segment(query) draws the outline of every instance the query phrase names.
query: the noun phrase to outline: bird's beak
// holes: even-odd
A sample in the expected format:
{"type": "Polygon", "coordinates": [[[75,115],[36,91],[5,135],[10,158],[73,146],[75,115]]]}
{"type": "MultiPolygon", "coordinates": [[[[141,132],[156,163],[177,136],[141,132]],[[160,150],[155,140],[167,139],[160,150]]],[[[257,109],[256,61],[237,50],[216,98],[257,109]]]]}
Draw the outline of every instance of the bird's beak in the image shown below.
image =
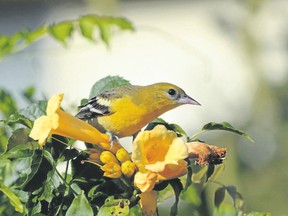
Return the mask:
{"type": "Polygon", "coordinates": [[[179,102],[185,104],[200,105],[201,105],[201,104],[189,96],[187,95],[185,95],[185,96],[181,98],[179,102]]]}

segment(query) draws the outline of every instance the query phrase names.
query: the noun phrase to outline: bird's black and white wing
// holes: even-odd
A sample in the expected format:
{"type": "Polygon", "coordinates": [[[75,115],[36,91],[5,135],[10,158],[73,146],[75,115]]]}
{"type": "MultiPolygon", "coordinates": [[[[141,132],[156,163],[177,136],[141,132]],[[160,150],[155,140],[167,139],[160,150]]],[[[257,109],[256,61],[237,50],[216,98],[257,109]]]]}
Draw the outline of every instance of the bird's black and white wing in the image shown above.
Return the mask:
{"type": "Polygon", "coordinates": [[[106,94],[101,94],[97,96],[92,98],[85,104],[81,106],[79,106],[80,109],[76,116],[77,117],[81,119],[89,119],[105,115],[107,115],[111,114],[109,109],[110,105],[110,100],[104,95],[106,94]]]}
{"type": "Polygon", "coordinates": [[[112,114],[110,109],[111,101],[121,98],[123,95],[128,94],[132,89],[132,92],[135,88],[139,88],[139,86],[136,86],[128,85],[126,86],[122,86],[113,88],[103,92],[100,94],[90,99],[86,104],[79,107],[80,109],[79,113],[76,116],[77,118],[88,120],[86,119],[96,118],[100,116],[108,115],[112,114]]]}

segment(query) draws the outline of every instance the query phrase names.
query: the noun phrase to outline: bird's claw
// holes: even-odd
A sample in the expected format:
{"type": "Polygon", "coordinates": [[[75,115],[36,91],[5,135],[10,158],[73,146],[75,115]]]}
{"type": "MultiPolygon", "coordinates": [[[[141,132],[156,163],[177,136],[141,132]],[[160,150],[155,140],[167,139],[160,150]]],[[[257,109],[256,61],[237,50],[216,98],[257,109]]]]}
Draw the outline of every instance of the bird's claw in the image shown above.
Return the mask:
{"type": "Polygon", "coordinates": [[[110,133],[109,131],[105,133],[109,136],[110,148],[111,150],[114,144],[114,142],[119,140],[119,138],[111,132],[110,133]]]}

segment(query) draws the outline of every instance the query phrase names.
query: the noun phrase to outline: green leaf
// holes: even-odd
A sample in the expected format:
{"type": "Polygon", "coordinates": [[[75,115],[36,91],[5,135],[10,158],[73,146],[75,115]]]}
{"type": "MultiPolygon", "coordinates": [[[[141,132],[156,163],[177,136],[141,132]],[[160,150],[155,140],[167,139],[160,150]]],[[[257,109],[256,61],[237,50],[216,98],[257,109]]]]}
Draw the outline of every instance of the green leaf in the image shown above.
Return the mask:
{"type": "MultiPolygon", "coordinates": [[[[37,195],[39,200],[44,200],[49,203],[55,198],[55,192],[57,188],[61,185],[61,182],[59,177],[55,170],[55,167],[54,169],[50,169],[48,163],[47,163],[42,167],[48,167],[48,169],[38,170],[40,171],[38,177],[42,179],[39,179],[39,183],[43,186],[38,189],[39,190],[37,195]],[[42,171],[42,175],[41,173],[42,171]]],[[[35,181],[37,181],[37,179],[36,177],[33,181],[36,183],[35,181]]],[[[42,160],[45,162],[45,161],[48,162],[46,160],[42,160]]]]}
{"type": "Polygon", "coordinates": [[[82,35],[88,39],[93,41],[94,40],[93,35],[93,34],[96,24],[94,17],[88,16],[83,16],[85,17],[81,17],[79,21],[79,25],[82,35]]]}
{"type": "MultiPolygon", "coordinates": [[[[38,150],[36,151],[35,151],[32,158],[30,157],[26,157],[18,159],[16,159],[15,166],[15,167],[21,177],[22,175],[23,177],[17,181],[18,186],[21,187],[22,187],[28,184],[29,182],[34,176],[37,172],[41,164],[43,156],[43,152],[39,150],[38,150]]],[[[37,179],[38,181],[40,180],[38,179],[37,179]]]]}
{"type": "Polygon", "coordinates": [[[170,212],[170,216],[176,216],[178,212],[178,208],[179,198],[180,194],[183,189],[183,186],[181,182],[178,178],[170,180],[169,181],[169,182],[172,187],[174,191],[175,197],[175,201],[171,208],[170,212]]]}
{"type": "Polygon", "coordinates": [[[10,126],[12,126],[16,124],[21,124],[29,128],[32,128],[32,124],[31,120],[25,117],[25,116],[18,113],[13,113],[15,114],[10,115],[8,119],[5,121],[5,125],[6,124],[10,126]]]}
{"type": "Polygon", "coordinates": [[[128,216],[141,216],[142,214],[142,210],[139,204],[137,205],[136,205],[131,208],[130,208],[128,216]]]}
{"type": "Polygon", "coordinates": [[[29,136],[30,130],[31,129],[25,128],[19,128],[13,131],[11,136],[8,141],[8,146],[10,149],[18,145],[25,144],[29,142],[30,140],[29,136]]]}
{"type": "Polygon", "coordinates": [[[92,15],[88,15],[80,18],[79,22],[79,26],[82,34],[85,37],[90,40],[95,41],[95,37],[93,35],[95,29],[98,28],[101,39],[108,47],[109,45],[112,34],[113,27],[117,27],[121,29],[122,30],[134,30],[134,29],[130,21],[126,20],[128,19],[114,17],[104,16],[92,15]]]}
{"type": "Polygon", "coordinates": [[[188,188],[192,183],[192,176],[193,172],[190,160],[186,160],[187,164],[188,162],[187,168],[187,172],[186,181],[185,188],[183,189],[187,190],[188,188]]]}
{"type": "Polygon", "coordinates": [[[39,101],[30,105],[23,109],[20,109],[18,113],[29,119],[32,121],[34,121],[41,116],[46,115],[46,113],[47,101],[39,101]]]}
{"type": "Polygon", "coordinates": [[[34,98],[35,92],[35,88],[31,86],[29,87],[28,87],[23,91],[23,95],[29,102],[33,103],[34,101],[33,96],[34,98]]]}
{"type": "Polygon", "coordinates": [[[248,216],[272,216],[272,214],[267,212],[250,212],[244,215],[248,216]]]}
{"type": "Polygon", "coordinates": [[[225,186],[225,188],[232,199],[234,204],[235,204],[237,195],[237,190],[235,186],[231,185],[232,186],[225,186]]]}
{"type": "Polygon", "coordinates": [[[30,44],[46,34],[48,29],[47,30],[47,26],[41,26],[36,29],[32,31],[28,31],[24,34],[24,38],[27,43],[30,44]]]}
{"type": "Polygon", "coordinates": [[[206,183],[213,174],[215,169],[215,165],[213,164],[209,164],[208,167],[206,175],[206,183]]]}
{"type": "Polygon", "coordinates": [[[108,90],[112,88],[122,86],[131,85],[129,81],[121,77],[117,76],[108,76],[106,77],[101,79],[94,84],[90,92],[90,94],[89,98],[91,98],[103,92],[104,91],[108,90]]]}
{"type": "Polygon", "coordinates": [[[65,149],[62,153],[59,159],[59,161],[64,162],[62,161],[67,161],[72,159],[75,158],[81,154],[80,152],[75,149],[65,149]]]}
{"type": "MultiPolygon", "coordinates": [[[[5,153],[7,151],[8,143],[8,131],[6,130],[6,126],[4,125],[0,125],[0,155],[5,153]]],[[[1,124],[1,120],[0,122],[1,124]]]]}
{"type": "Polygon", "coordinates": [[[187,137],[187,133],[184,131],[182,127],[181,127],[177,124],[169,124],[173,131],[177,133],[179,135],[187,137]]]}
{"type": "Polygon", "coordinates": [[[94,215],[92,207],[90,206],[88,201],[84,193],[84,191],[80,191],[82,192],[76,197],[74,199],[72,202],[71,206],[69,207],[67,211],[66,216],[76,216],[74,215],[81,216],[92,216],[94,215]]]}
{"type": "Polygon", "coordinates": [[[242,131],[233,127],[232,125],[227,122],[218,123],[212,122],[209,123],[203,126],[202,130],[194,135],[193,135],[192,139],[194,139],[200,135],[201,134],[207,131],[216,130],[223,130],[235,133],[242,136],[248,140],[254,143],[254,141],[249,135],[242,131]]]}
{"type": "Polygon", "coordinates": [[[18,212],[23,213],[24,211],[24,206],[21,202],[19,198],[7,187],[4,185],[0,183],[0,191],[1,191],[8,197],[11,204],[15,209],[18,212]]]}
{"type": "Polygon", "coordinates": [[[191,184],[186,190],[182,191],[181,195],[180,197],[187,202],[192,204],[193,206],[197,207],[201,205],[201,199],[199,194],[197,190],[193,184],[191,184]]]}
{"type": "Polygon", "coordinates": [[[225,187],[221,187],[217,189],[215,193],[214,200],[214,204],[218,209],[219,207],[223,201],[225,197],[225,191],[226,191],[225,187]]]}
{"type": "Polygon", "coordinates": [[[104,206],[103,204],[99,210],[98,215],[105,216],[113,216],[111,215],[120,216],[125,216],[129,215],[129,207],[130,201],[127,199],[114,199],[114,198],[112,195],[105,200],[104,206]]]}
{"type": "Polygon", "coordinates": [[[219,208],[215,208],[213,214],[213,216],[235,216],[239,215],[237,213],[237,209],[234,207],[230,205],[222,204],[219,208]]]}
{"type": "MultiPolygon", "coordinates": [[[[10,93],[2,89],[0,89],[0,113],[1,111],[6,118],[7,118],[12,114],[16,112],[18,108],[17,107],[15,99],[14,99],[10,93]]],[[[1,40],[0,38],[0,42],[1,44],[1,40]]]]}
{"type": "Polygon", "coordinates": [[[74,23],[71,21],[65,21],[67,22],[62,22],[57,24],[51,25],[49,27],[49,34],[57,40],[64,44],[66,44],[67,41],[71,36],[74,30],[74,23]]]}

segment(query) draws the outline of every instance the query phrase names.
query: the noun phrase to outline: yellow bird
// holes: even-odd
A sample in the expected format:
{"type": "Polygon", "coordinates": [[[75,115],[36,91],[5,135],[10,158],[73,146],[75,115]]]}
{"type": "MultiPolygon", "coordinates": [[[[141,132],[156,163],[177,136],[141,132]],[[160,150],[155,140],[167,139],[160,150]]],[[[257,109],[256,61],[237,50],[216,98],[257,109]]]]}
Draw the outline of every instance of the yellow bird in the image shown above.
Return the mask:
{"type": "Polygon", "coordinates": [[[155,84],[144,86],[136,86],[132,85],[122,86],[110,89],[90,99],[86,104],[79,107],[80,108],[79,113],[75,116],[84,120],[92,120],[92,125],[102,132],[108,132],[120,138],[121,137],[131,136],[141,130],[141,128],[165,112],[184,104],[189,104],[200,105],[197,101],[188,96],[182,89],[175,85],[168,83],[155,83],[155,84]]]}

